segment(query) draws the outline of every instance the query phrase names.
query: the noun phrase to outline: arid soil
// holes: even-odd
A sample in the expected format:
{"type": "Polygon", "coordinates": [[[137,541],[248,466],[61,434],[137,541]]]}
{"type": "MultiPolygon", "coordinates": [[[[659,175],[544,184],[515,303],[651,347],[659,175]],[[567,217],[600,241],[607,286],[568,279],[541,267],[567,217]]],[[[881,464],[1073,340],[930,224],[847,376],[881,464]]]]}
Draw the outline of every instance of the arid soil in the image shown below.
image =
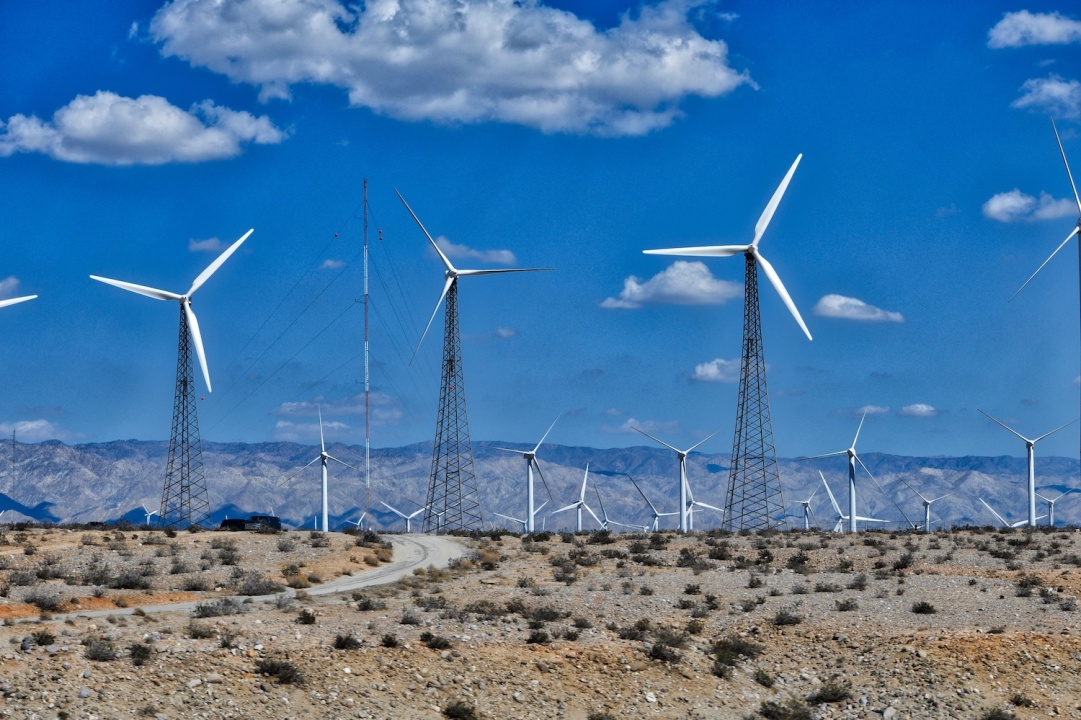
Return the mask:
{"type": "Polygon", "coordinates": [[[0,607],[7,621],[0,629],[0,716],[26,718],[589,718],[1002,718],[1081,717],[1081,535],[1074,530],[837,535],[825,533],[540,536],[462,539],[469,551],[452,569],[422,568],[395,584],[326,596],[312,593],[327,582],[361,574],[391,559],[377,538],[298,532],[277,534],[125,532],[38,530],[5,533],[0,548],[0,607]],[[134,610],[175,600],[198,603],[184,611],[134,610]],[[85,618],[86,612],[111,608],[127,614],[85,618]],[[276,591],[275,583],[298,586],[296,599],[276,591]]]}

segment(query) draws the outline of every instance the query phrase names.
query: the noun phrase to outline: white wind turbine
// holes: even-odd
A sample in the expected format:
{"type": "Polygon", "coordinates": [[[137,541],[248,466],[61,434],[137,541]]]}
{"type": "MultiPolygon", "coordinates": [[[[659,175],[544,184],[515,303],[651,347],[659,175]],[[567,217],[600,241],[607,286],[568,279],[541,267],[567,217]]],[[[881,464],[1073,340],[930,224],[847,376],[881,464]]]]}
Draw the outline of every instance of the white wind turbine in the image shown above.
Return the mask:
{"type": "Polygon", "coordinates": [[[207,388],[208,393],[212,391],[208,367],[200,331],[197,319],[191,307],[191,299],[194,294],[221,266],[254,231],[250,229],[227,249],[196,278],[187,292],[183,295],[142,285],[91,275],[92,279],[158,300],[178,302],[186,319],[207,388]]]}
{"type": "Polygon", "coordinates": [[[548,489],[538,462],[536,458],[536,454],[548,435],[554,427],[559,418],[558,416],[533,449],[526,451],[500,447],[498,449],[523,455],[526,463],[526,504],[527,518],[524,532],[531,534],[535,532],[535,516],[540,509],[534,507],[535,502],[534,483],[534,469],[548,489]]]}
{"type": "MultiPolygon", "coordinates": [[[[843,514],[832,492],[821,471],[818,471],[834,509],[838,516],[836,525],[834,527],[833,532],[843,532],[845,521],[850,521],[850,516],[843,514]]],[[[857,517],[856,519],[865,522],[885,523],[889,522],[888,520],[866,517],[857,517]]]]}
{"type": "Polygon", "coordinates": [[[411,514],[407,515],[386,503],[384,502],[380,502],[386,507],[405,521],[406,525],[406,533],[411,533],[411,520],[428,508],[424,506],[411,514]]]}
{"type": "Polygon", "coordinates": [[[585,502],[586,487],[588,479],[588,464],[586,465],[584,476],[579,499],[573,503],[557,510],[553,511],[553,515],[567,510],[576,509],[576,532],[582,532],[583,527],[582,523],[583,517],[582,513],[583,509],[589,512],[596,522],[603,527],[603,524],[591,508],[585,502]]]}
{"type": "Polygon", "coordinates": [[[677,454],[679,465],[679,501],[680,505],[679,518],[679,531],[685,533],[692,530],[691,507],[694,503],[688,500],[688,495],[690,491],[687,478],[686,458],[689,453],[716,435],[718,431],[713,433],[686,450],[681,450],[636,427],[632,427],[635,431],[668,448],[677,454]]]}
{"type": "Polygon", "coordinates": [[[793,301],[775,270],[759,251],[759,243],[773,216],[802,158],[800,153],[793,163],[763,211],[756,225],[753,239],[750,244],[738,245],[706,246],[645,250],[646,254],[687,256],[702,257],[725,257],[743,254],[751,256],[763,271],[778,294],[809,340],[813,339],[793,301]]]}
{"type": "Polygon", "coordinates": [[[999,420],[980,410],[982,414],[1020,439],[1025,442],[1027,454],[1027,470],[1028,526],[1036,527],[1036,509],[1035,470],[1034,447],[1037,442],[1076,422],[1075,420],[1058,427],[1034,439],[1030,439],[1020,434],[999,420]]]}
{"type": "Polygon", "coordinates": [[[448,258],[435,241],[397,189],[395,191],[401,201],[427,238],[445,266],[445,285],[437,304],[417,346],[418,350],[437,313],[440,306],[450,290],[456,284],[459,277],[478,276],[482,275],[551,270],[551,268],[534,268],[492,269],[475,270],[455,268],[448,258]]]}
{"type": "Polygon", "coordinates": [[[929,499],[902,478],[899,479],[921,499],[924,509],[925,516],[924,521],[924,529],[925,533],[931,533],[931,505],[935,502],[953,495],[955,493],[949,493],[935,498],[929,499]]]}
{"type": "MultiPolygon", "coordinates": [[[[528,523],[526,520],[517,518],[507,515],[501,513],[493,512],[494,515],[519,524],[522,526],[522,533],[524,534],[529,532],[528,527],[528,523]]],[[[534,512],[534,517],[539,513],[548,502],[549,501],[544,501],[541,505],[536,508],[534,512]]]]}
{"type": "MultiPolygon", "coordinates": [[[[1011,523],[995,510],[982,498],[978,498],[980,501],[1004,527],[1015,528],[1026,526],[1035,526],[1035,522],[1031,523],[1028,519],[1019,521],[1014,523],[1011,523]]],[[[1046,516],[1040,516],[1034,519],[1037,520],[1041,519],[1046,516]]]]}
{"type": "Polygon", "coordinates": [[[145,525],[150,527],[150,520],[152,516],[158,514],[156,511],[151,511],[146,508],[144,503],[140,505],[145,514],[145,525]]]}
{"type": "Polygon", "coordinates": [[[608,530],[610,525],[632,529],[637,529],[643,532],[648,530],[649,525],[635,525],[618,522],[609,518],[606,513],[598,487],[595,484],[594,489],[600,507],[602,522],[602,528],[608,530]]]}
{"type": "Polygon", "coordinates": [[[721,513],[721,523],[723,526],[724,516],[724,509],[695,500],[689,484],[686,484],[688,499],[686,504],[688,520],[688,529],[693,531],[694,527],[693,520],[693,516],[696,507],[715,511],[721,513]]]}
{"type": "Polygon", "coordinates": [[[659,528],[659,522],[661,517],[667,516],[678,515],[678,511],[662,513],[658,511],[656,507],[648,498],[632,477],[628,476],[640,494],[649,506],[652,512],[652,521],[649,527],[649,532],[656,532],[659,528]]]}
{"type": "Polygon", "coordinates": [[[362,513],[357,520],[351,523],[358,530],[360,529],[361,525],[366,517],[367,511],[362,513]]]}
{"type": "MultiPolygon", "coordinates": [[[[809,460],[842,455],[847,455],[849,468],[849,514],[845,516],[849,523],[849,533],[857,533],[857,520],[865,519],[857,517],[856,504],[855,468],[857,463],[863,468],[867,475],[874,479],[870,472],[858,457],[855,446],[863,423],[866,417],[866,412],[861,419],[851,446],[846,450],[814,456],[804,457],[803,460],[809,460]]],[[[833,497],[830,492],[831,500],[833,497]]]]}
{"type": "Polygon", "coordinates": [[[26,296],[1,300],[0,301],[0,308],[6,307],[34,299],[38,297],[37,295],[32,295],[30,296],[26,296]]]}
{"type": "Polygon", "coordinates": [[[816,486],[809,497],[805,500],[794,501],[803,507],[803,511],[802,515],[804,524],[804,530],[809,532],[814,517],[810,505],[813,498],[817,491],[818,487],[816,486]]]}
{"type": "Polygon", "coordinates": [[[1048,511],[1047,516],[1049,521],[1048,526],[1055,526],[1054,513],[1054,509],[1055,503],[1063,497],[1079,490],[1076,488],[1071,488],[1052,499],[1038,493],[1036,495],[1048,504],[1048,511]]]}
{"type": "Polygon", "coordinates": [[[329,532],[328,521],[328,461],[332,460],[344,466],[359,472],[355,467],[331,455],[326,451],[321,418],[321,409],[319,409],[319,420],[321,451],[320,455],[315,458],[303,467],[301,471],[309,467],[316,462],[321,462],[321,506],[322,512],[321,516],[322,524],[321,528],[323,532],[329,532]]]}

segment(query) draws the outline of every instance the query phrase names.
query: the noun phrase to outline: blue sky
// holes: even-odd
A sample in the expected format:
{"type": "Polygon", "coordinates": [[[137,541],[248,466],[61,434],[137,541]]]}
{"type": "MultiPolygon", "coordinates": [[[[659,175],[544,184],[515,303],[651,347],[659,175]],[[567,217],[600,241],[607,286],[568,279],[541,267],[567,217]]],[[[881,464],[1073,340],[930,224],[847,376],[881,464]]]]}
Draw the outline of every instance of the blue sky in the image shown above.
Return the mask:
{"type": "MultiPolygon", "coordinates": [[[[1078,280],[1074,242],[1012,303],[1008,298],[1075,226],[1077,213],[1047,115],[1054,113],[1067,154],[1081,173],[1081,16],[1063,3],[709,3],[477,3],[458,13],[444,0],[368,2],[363,10],[331,0],[70,3],[12,0],[0,12],[0,297],[40,294],[36,301],[0,309],[0,431],[30,441],[168,437],[174,376],[178,307],[93,282],[90,273],[180,292],[221,250],[254,226],[255,233],[194,297],[215,390],[199,405],[204,438],[217,441],[317,440],[316,406],[322,406],[332,440],[363,442],[360,180],[369,179],[372,255],[373,445],[392,446],[429,439],[434,429],[442,312],[411,365],[409,359],[442,287],[442,266],[393,192],[397,187],[459,267],[553,267],[554,272],[462,279],[459,304],[473,439],[534,442],[560,414],[551,442],[606,447],[641,444],[635,424],[681,447],[719,430],[703,451],[730,450],[742,321],[742,258],[647,257],[644,248],[750,242],[758,215],[798,153],[805,155],[761,244],[815,336],[809,343],[764,278],[761,283],[764,340],[778,453],[788,457],[843,449],[869,407],[859,449],[915,455],[1021,454],[1024,446],[977,413],[979,407],[1033,436],[1080,416],[1078,280]]],[[[1039,453],[1078,456],[1077,432],[1063,432],[1041,443],[1039,453]]]]}

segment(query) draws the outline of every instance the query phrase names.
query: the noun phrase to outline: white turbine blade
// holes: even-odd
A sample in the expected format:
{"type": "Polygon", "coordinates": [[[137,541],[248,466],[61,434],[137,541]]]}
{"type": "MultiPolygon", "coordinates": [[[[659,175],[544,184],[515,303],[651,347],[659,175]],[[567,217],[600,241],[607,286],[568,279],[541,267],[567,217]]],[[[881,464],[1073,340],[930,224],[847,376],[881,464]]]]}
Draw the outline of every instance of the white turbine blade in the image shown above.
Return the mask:
{"type": "Polygon", "coordinates": [[[319,428],[320,432],[321,452],[326,453],[325,446],[323,428],[321,418],[321,407],[318,408],[319,428]]]}
{"type": "Polygon", "coordinates": [[[854,449],[858,441],[858,437],[863,425],[866,418],[866,413],[864,413],[859,424],[851,447],[854,449]]]}
{"type": "Polygon", "coordinates": [[[406,516],[400,511],[386,503],[381,501],[381,505],[382,504],[390,510],[402,518],[406,520],[406,516]]]}
{"type": "Polygon", "coordinates": [[[1081,196],[1078,195],[1078,191],[1071,172],[1058,132],[1053,119],[1053,117],[1051,120],[1060,152],[1071,184],[1071,186],[1080,215],[1081,213],[1081,196]]]}
{"type": "Polygon", "coordinates": [[[784,194],[799,163],[802,158],[802,154],[799,154],[793,163],[780,184],[771,198],[755,226],[755,234],[752,245],[757,246],[761,238],[769,224],[783,195],[784,194]]]}
{"type": "Polygon", "coordinates": [[[934,502],[933,500],[929,501],[926,497],[917,490],[902,477],[897,478],[907,487],[915,493],[923,502],[927,503],[934,502]]]}
{"type": "Polygon", "coordinates": [[[426,510],[428,506],[426,506],[419,509],[413,513],[408,516],[408,519],[411,519],[415,517],[426,510]]]}
{"type": "Polygon", "coordinates": [[[1069,494],[1079,491],[1078,488],[1072,488],[1062,493],[1057,497],[1055,498],[1054,502],[1069,494]]]}
{"type": "Polygon", "coordinates": [[[557,416],[551,425],[534,448],[532,452],[535,454],[539,449],[561,416],[557,416]]]}
{"type": "Polygon", "coordinates": [[[1051,260],[1078,232],[1079,228],[1076,226],[1066,238],[1054,251],[1010,298],[1010,302],[1022,291],[1051,260]]]}
{"type": "Polygon", "coordinates": [[[496,512],[495,515],[502,518],[515,522],[525,525],[526,523],[525,521],[506,515],[496,512]]]}
{"type": "Polygon", "coordinates": [[[320,456],[318,456],[305,465],[301,470],[305,469],[309,467],[315,463],[320,461],[323,458],[320,456]]]}
{"type": "Polygon", "coordinates": [[[497,446],[495,449],[511,452],[523,455],[529,454],[529,451],[525,451],[497,446]]]}
{"type": "Polygon", "coordinates": [[[983,414],[994,422],[1002,427],[1020,439],[1021,439],[1026,443],[1034,442],[1023,436],[1011,428],[982,410],[977,409],[983,414]]]}
{"type": "Polygon", "coordinates": [[[809,503],[813,498],[819,488],[816,485],[811,495],[807,500],[806,502],[809,503]]]}
{"type": "Polygon", "coordinates": [[[584,504],[585,501],[586,487],[588,479],[588,462],[585,470],[582,487],[580,494],[580,502],[584,504]]]}
{"type": "Polygon", "coordinates": [[[207,393],[212,392],[212,389],[209,372],[200,330],[196,316],[191,308],[190,303],[184,301],[183,305],[184,311],[187,317],[190,333],[202,371],[207,388],[207,393]]]}
{"type": "Polygon", "coordinates": [[[880,519],[867,517],[857,516],[857,521],[870,522],[886,523],[891,522],[890,520],[880,519]]]}
{"type": "Polygon", "coordinates": [[[510,269],[492,269],[470,270],[461,270],[457,271],[457,275],[462,277],[469,276],[477,276],[494,274],[526,272],[547,271],[553,271],[555,268],[514,268],[510,269]]]}
{"type": "Polygon", "coordinates": [[[719,512],[724,512],[721,508],[699,501],[695,501],[693,504],[696,506],[701,507],[719,512]]]}
{"type": "Polygon", "coordinates": [[[707,441],[719,433],[719,429],[694,445],[690,449],[686,450],[684,454],[688,454],[707,441]]]}
{"type": "Polygon", "coordinates": [[[830,457],[843,455],[847,455],[847,450],[843,450],[820,455],[810,456],[806,456],[798,458],[798,460],[807,460],[820,459],[830,457]]]}
{"type": "MultiPolygon", "coordinates": [[[[1028,520],[1027,519],[1017,522],[1009,527],[1015,528],[1024,526],[1028,525],[1028,520]]],[[[1037,522],[1040,520],[1047,518],[1046,514],[1034,518],[1037,522]]]]}
{"type": "Polygon", "coordinates": [[[549,501],[545,499],[534,511],[534,515],[538,514],[543,508],[543,507],[547,505],[549,501]]]}
{"type": "Polygon", "coordinates": [[[930,505],[931,504],[938,501],[939,500],[944,499],[953,495],[955,493],[947,493],[946,495],[940,496],[928,501],[927,501],[930,505]]]}
{"type": "Polygon", "coordinates": [[[94,275],[90,275],[90,278],[116,287],[159,300],[174,301],[180,301],[182,296],[171,292],[127,282],[123,281],[115,280],[94,275]]]}
{"type": "Polygon", "coordinates": [[[841,532],[843,528],[843,523],[846,518],[842,518],[838,520],[834,527],[833,532],[836,533],[841,532]]]}
{"type": "Polygon", "coordinates": [[[814,514],[812,509],[808,506],[808,512],[811,518],[812,522],[812,524],[817,525],[817,521],[814,514]]]}
{"type": "Polygon", "coordinates": [[[656,508],[645,495],[632,476],[630,479],[640,494],[650,507],[655,515],[659,515],[659,514],[656,508]]]}
{"type": "Polygon", "coordinates": [[[1003,525],[1007,527],[1011,527],[1010,523],[1009,523],[990,506],[986,501],[981,498],[978,498],[983,505],[993,514],[996,519],[1000,521],[1003,525]]]}
{"type": "Polygon", "coordinates": [[[807,327],[794,303],[773,267],[757,250],[754,254],[757,261],[765,273],[767,277],[809,340],[813,339],[807,327]]]}
{"type": "Polygon", "coordinates": [[[1033,445],[1034,444],[1045,438],[1074,423],[1078,421],[1075,419],[1051,431],[1032,440],[1033,445]]]}
{"type": "Polygon", "coordinates": [[[840,508],[835,498],[824,477],[823,473],[819,470],[819,474],[825,487],[831,502],[835,510],[839,516],[842,515],[840,508]]]}
{"type": "Polygon", "coordinates": [[[415,358],[438,311],[451,287],[456,281],[456,276],[452,275],[446,278],[445,286],[421,337],[410,361],[415,358]]]}
{"type": "Polygon", "coordinates": [[[549,514],[557,514],[569,510],[578,508],[581,502],[576,502],[562,508],[556,510],[549,514]]]}
{"type": "Polygon", "coordinates": [[[16,298],[12,298],[0,300],[0,308],[6,307],[34,299],[38,297],[37,295],[33,295],[29,296],[25,296],[16,298]]]}
{"type": "Polygon", "coordinates": [[[240,239],[235,242],[227,249],[209,266],[194,280],[192,285],[187,294],[190,298],[221,266],[252,233],[255,229],[249,229],[240,239]]]}
{"type": "Polygon", "coordinates": [[[582,505],[585,509],[594,519],[600,526],[604,527],[605,523],[601,521],[592,509],[583,501],[582,505]]]}
{"type": "Polygon", "coordinates": [[[536,471],[541,480],[544,487],[551,501],[554,502],[554,497],[551,492],[542,473],[540,465],[535,456],[530,457],[530,463],[536,471]]]}
{"type": "Polygon", "coordinates": [[[328,459],[332,460],[348,468],[352,469],[357,472],[359,472],[359,469],[335,457],[328,454],[328,459]]]}
{"type": "Polygon", "coordinates": [[[1035,496],[1047,502],[1051,503],[1057,501],[1058,497],[1053,501],[1049,498],[1045,496],[1038,492],[1035,493],[1035,496]]]}
{"type": "Polygon", "coordinates": [[[631,430],[632,429],[679,454],[681,451],[669,444],[655,437],[636,427],[632,426],[631,430]]]}
{"type": "Polygon", "coordinates": [[[671,248],[644,250],[643,254],[662,255],[690,256],[697,257],[727,257],[745,253],[752,247],[749,245],[724,245],[720,246],[704,246],[671,248]]]}
{"type": "Polygon", "coordinates": [[[429,233],[399,191],[396,188],[395,191],[401,201],[427,238],[440,257],[447,270],[456,273],[457,271],[429,233]]]}

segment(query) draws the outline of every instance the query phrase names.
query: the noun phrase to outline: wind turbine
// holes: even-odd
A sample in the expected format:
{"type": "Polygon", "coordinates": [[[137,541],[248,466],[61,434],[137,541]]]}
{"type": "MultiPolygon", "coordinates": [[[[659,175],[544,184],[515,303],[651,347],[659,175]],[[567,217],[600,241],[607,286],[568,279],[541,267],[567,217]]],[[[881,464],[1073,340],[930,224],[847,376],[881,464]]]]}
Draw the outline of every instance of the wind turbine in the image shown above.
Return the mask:
{"type": "Polygon", "coordinates": [[[649,525],[635,525],[623,523],[612,520],[607,516],[598,487],[595,484],[594,489],[600,508],[602,520],[601,524],[603,529],[608,530],[610,525],[633,529],[637,529],[644,532],[648,529],[649,525]]]}
{"type": "Polygon", "coordinates": [[[925,516],[924,521],[924,529],[925,533],[931,533],[931,505],[935,502],[953,495],[955,493],[949,493],[935,498],[929,499],[917,490],[901,477],[901,481],[920,498],[923,504],[925,516]]]}
{"type": "Polygon", "coordinates": [[[145,525],[149,527],[150,525],[150,518],[154,515],[159,514],[155,511],[149,511],[145,506],[145,504],[141,504],[141,507],[144,512],[146,516],[145,521],[145,525]]]}
{"type": "MultiPolygon", "coordinates": [[[[528,523],[526,520],[499,513],[493,512],[493,514],[502,518],[521,524],[523,534],[528,533],[528,523]]],[[[534,516],[539,513],[548,502],[549,501],[545,501],[534,510],[534,516]]]]}
{"type": "Polygon", "coordinates": [[[681,450],[634,426],[634,430],[675,452],[679,462],[679,500],[680,504],[679,519],[679,532],[686,533],[692,529],[690,514],[691,503],[688,499],[689,488],[686,469],[686,456],[699,446],[716,435],[718,431],[713,433],[686,450],[681,450]]]}
{"type": "Polygon", "coordinates": [[[38,295],[32,295],[30,296],[26,296],[1,300],[0,301],[0,308],[6,307],[34,299],[38,298],[38,295]]]}
{"type": "Polygon", "coordinates": [[[1037,493],[1038,497],[1044,500],[1048,505],[1048,511],[1047,516],[1049,520],[1048,525],[1053,527],[1055,523],[1054,516],[1054,505],[1058,500],[1067,495],[1079,490],[1076,488],[1072,488],[1062,493],[1053,499],[1047,497],[1041,494],[1037,493]]]}
{"type": "Polygon", "coordinates": [[[411,533],[411,520],[423,511],[427,509],[427,506],[422,507],[411,514],[407,515],[386,503],[381,501],[383,505],[403,519],[406,523],[406,533],[411,533]]]}
{"type": "Polygon", "coordinates": [[[661,517],[675,515],[679,514],[678,511],[672,512],[661,513],[648,498],[632,477],[628,476],[640,494],[649,506],[652,512],[652,522],[649,528],[649,532],[656,532],[659,528],[659,521],[661,517]]]}
{"type": "Polygon", "coordinates": [[[316,462],[321,462],[321,472],[322,532],[329,532],[328,519],[328,461],[332,460],[344,466],[359,472],[355,467],[331,455],[326,451],[321,418],[321,409],[319,409],[319,420],[321,451],[320,455],[315,458],[303,467],[301,471],[309,467],[316,462]]]}
{"type": "Polygon", "coordinates": [[[753,238],[750,244],[674,248],[643,251],[648,254],[702,257],[728,257],[743,254],[745,261],[745,298],[742,360],[733,452],[726,503],[726,526],[734,530],[767,528],[772,526],[777,506],[784,511],[766,385],[766,367],[763,353],[758,288],[758,267],[763,272],[808,339],[811,335],[797,308],[774,268],[759,251],[759,244],[802,158],[801,153],[795,160],[767,204],[756,224],[753,238]]]}
{"type": "Polygon", "coordinates": [[[813,512],[810,507],[811,502],[818,489],[816,486],[809,497],[805,500],[795,501],[804,508],[802,515],[804,523],[804,530],[809,532],[811,523],[814,519],[813,512]]]}
{"type": "Polygon", "coordinates": [[[535,516],[539,509],[534,507],[535,500],[534,487],[534,469],[541,478],[547,491],[547,486],[536,457],[537,452],[560,417],[557,417],[533,449],[525,451],[501,447],[496,448],[498,449],[523,455],[526,463],[526,501],[527,516],[525,532],[531,534],[535,532],[535,516]]]}
{"type": "MultiPolygon", "coordinates": [[[[873,480],[873,476],[859,458],[856,452],[856,445],[862,425],[866,417],[866,412],[861,419],[851,446],[846,450],[801,458],[805,460],[809,460],[842,455],[847,455],[849,468],[849,513],[846,517],[849,522],[849,533],[857,533],[857,520],[862,518],[857,517],[856,504],[855,470],[857,462],[873,480]]],[[[832,493],[830,494],[832,500],[832,493]]]]}
{"type": "Polygon", "coordinates": [[[588,464],[587,462],[579,499],[575,502],[552,512],[553,515],[567,510],[576,509],[576,532],[582,532],[582,523],[583,517],[582,513],[583,507],[591,515],[598,524],[603,526],[603,524],[591,508],[585,502],[586,487],[588,479],[588,464]]]}
{"type": "Polygon", "coordinates": [[[693,516],[696,507],[715,511],[721,513],[721,521],[723,526],[724,514],[724,510],[715,506],[695,500],[689,484],[685,484],[687,492],[688,498],[686,505],[688,520],[688,529],[693,531],[693,516]]]}
{"type": "Polygon", "coordinates": [[[1035,461],[1034,456],[1034,447],[1037,442],[1076,422],[1075,420],[1058,427],[1034,439],[1030,439],[1020,434],[999,420],[980,410],[982,414],[1014,435],[1025,442],[1027,454],[1027,482],[1028,504],[1028,525],[1034,527],[1036,523],[1035,461]]]}
{"type": "MultiPolygon", "coordinates": [[[[461,356],[460,333],[458,321],[457,282],[462,277],[545,270],[549,268],[527,268],[472,270],[455,268],[399,192],[394,190],[437,254],[445,267],[443,290],[414,352],[414,358],[445,298],[446,302],[444,342],[440,398],[427,503],[429,510],[424,519],[425,530],[430,530],[434,513],[457,507],[457,512],[444,519],[451,529],[475,529],[482,525],[481,514],[468,427],[461,356]]],[[[533,515],[527,515],[531,523],[533,515]]]]}
{"type": "Polygon", "coordinates": [[[368,511],[364,511],[356,521],[351,523],[359,531],[362,523],[366,517],[368,511]]]}
{"type": "MultiPolygon", "coordinates": [[[[844,522],[850,520],[850,516],[845,515],[841,512],[840,507],[836,500],[821,471],[819,473],[831,502],[838,516],[836,525],[834,527],[833,532],[843,532],[844,522]]],[[[888,523],[888,520],[866,517],[859,517],[855,519],[865,522],[888,523]]]]}
{"type": "Polygon", "coordinates": [[[203,473],[191,355],[192,344],[198,358],[208,393],[212,391],[209,371],[198,321],[191,305],[193,296],[252,233],[254,229],[250,229],[222,253],[195,279],[186,293],[181,294],[127,282],[91,275],[92,279],[157,300],[178,302],[180,307],[180,323],[174,414],[167,464],[165,485],[159,519],[167,526],[185,523],[198,525],[209,512],[209,501],[203,473]]]}
{"type": "MultiPolygon", "coordinates": [[[[1035,523],[1031,523],[1027,519],[1016,522],[1012,524],[996,511],[982,498],[978,498],[983,505],[992,513],[997,520],[1002,523],[1004,527],[1015,528],[1026,526],[1035,526],[1035,523]]],[[[1036,520],[1042,519],[1047,516],[1039,516],[1036,520]]]]}

